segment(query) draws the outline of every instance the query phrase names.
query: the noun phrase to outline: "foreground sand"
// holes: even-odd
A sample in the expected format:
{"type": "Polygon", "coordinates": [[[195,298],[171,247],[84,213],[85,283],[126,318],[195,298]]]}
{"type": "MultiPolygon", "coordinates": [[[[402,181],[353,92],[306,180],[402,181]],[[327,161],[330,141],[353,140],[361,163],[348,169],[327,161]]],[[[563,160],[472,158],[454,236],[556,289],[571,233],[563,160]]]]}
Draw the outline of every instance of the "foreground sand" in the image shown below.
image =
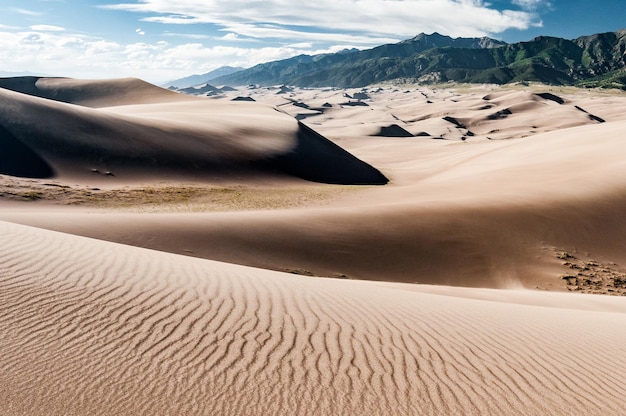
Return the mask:
{"type": "MultiPolygon", "coordinates": [[[[622,156],[626,118],[624,93],[552,89],[548,87],[370,88],[367,99],[354,98],[359,91],[247,89],[214,99],[179,96],[133,80],[111,81],[42,80],[28,95],[0,90],[5,99],[0,117],[10,143],[17,134],[55,174],[51,177],[0,176],[0,221],[0,253],[0,409],[2,414],[146,414],[155,415],[218,414],[416,414],[623,415],[626,305],[623,296],[603,296],[581,293],[626,294],[625,232],[626,164],[622,156]],[[291,114],[383,173],[391,182],[384,186],[328,185],[304,181],[289,171],[248,165],[256,157],[293,152],[299,129],[291,114]],[[201,153],[229,163],[203,165],[191,142],[208,138],[223,144],[203,149],[201,153]],[[181,142],[145,153],[174,130],[181,142]],[[125,138],[113,146],[115,157],[105,151],[110,130],[125,138]],[[55,135],[29,142],[28,128],[42,135],[54,126],[55,135]],[[234,104],[230,99],[243,94],[263,103],[234,104]],[[14,107],[35,110],[11,124],[14,107]],[[41,121],[34,114],[56,114],[66,122],[51,118],[41,121]],[[88,123],[91,140],[73,123],[88,123]],[[62,139],[61,150],[48,145],[50,137],[62,139]],[[90,149],[88,164],[76,149],[90,149]],[[149,157],[170,163],[163,171],[149,157]]],[[[325,155],[353,160],[337,149],[321,146],[306,166],[334,166],[325,155]]],[[[0,167],[16,168],[0,158],[0,167]]],[[[334,176],[337,169],[318,169],[334,176]]]]}
{"type": "Polygon", "coordinates": [[[492,293],[490,300],[471,299],[468,290],[450,289],[445,295],[422,292],[421,287],[301,277],[145,250],[0,222],[1,284],[0,391],[3,415],[40,414],[198,415],[203,414],[359,414],[576,415],[623,414],[626,331],[626,305],[617,298],[579,297],[573,306],[570,294],[519,295],[507,291],[492,293]]]}

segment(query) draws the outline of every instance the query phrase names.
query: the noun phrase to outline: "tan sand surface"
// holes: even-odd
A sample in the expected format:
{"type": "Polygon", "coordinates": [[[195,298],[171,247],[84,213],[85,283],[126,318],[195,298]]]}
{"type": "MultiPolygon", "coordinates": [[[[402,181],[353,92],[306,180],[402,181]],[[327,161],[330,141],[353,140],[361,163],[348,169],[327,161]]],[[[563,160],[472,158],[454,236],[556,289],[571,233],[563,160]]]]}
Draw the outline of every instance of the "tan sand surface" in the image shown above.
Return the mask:
{"type": "Polygon", "coordinates": [[[0,116],[0,142],[27,164],[0,159],[0,226],[0,404],[1,414],[146,414],[155,415],[218,414],[486,414],[555,415],[624,414],[624,355],[626,304],[626,295],[626,165],[623,154],[626,126],[626,97],[623,93],[542,86],[379,86],[361,90],[248,88],[219,97],[188,97],[132,79],[99,81],[29,78],[0,82],[0,116]],[[370,179],[379,171],[391,181],[385,186],[345,185],[346,172],[370,179]],[[302,180],[302,170],[315,173],[311,179],[334,185],[302,180]],[[251,96],[256,102],[230,101],[237,96],[251,96]]]}
{"type": "MultiPolygon", "coordinates": [[[[382,153],[380,147],[352,149],[354,153],[382,168],[394,181],[390,186],[340,192],[336,187],[299,203],[300,195],[311,195],[315,188],[308,185],[276,185],[284,194],[282,199],[247,205],[254,211],[232,212],[236,192],[222,192],[218,203],[206,213],[195,202],[154,205],[137,205],[123,213],[88,209],[90,198],[85,198],[81,209],[69,211],[56,208],[45,217],[37,210],[24,210],[22,206],[3,209],[3,218],[28,224],[162,250],[277,270],[298,270],[322,276],[344,275],[351,278],[487,287],[520,287],[565,290],[569,287],[561,277],[572,272],[557,255],[559,251],[569,251],[588,261],[597,261],[621,274],[626,261],[621,238],[626,230],[623,216],[625,165],[620,155],[623,124],[616,122],[596,126],[576,128],[567,134],[560,131],[518,141],[449,143],[427,141],[394,143],[402,148],[382,153]]],[[[248,187],[242,197],[254,193],[248,187]]]]}
{"type": "Polygon", "coordinates": [[[561,294],[540,294],[551,307],[508,301],[511,292],[500,292],[489,300],[476,300],[464,293],[453,296],[388,284],[302,277],[150,251],[0,222],[1,351],[0,393],[4,415],[37,414],[197,415],[202,414],[380,414],[557,415],[624,414],[624,353],[626,313],[622,304],[616,312],[598,306],[597,296],[578,297],[576,306],[561,294]]]}

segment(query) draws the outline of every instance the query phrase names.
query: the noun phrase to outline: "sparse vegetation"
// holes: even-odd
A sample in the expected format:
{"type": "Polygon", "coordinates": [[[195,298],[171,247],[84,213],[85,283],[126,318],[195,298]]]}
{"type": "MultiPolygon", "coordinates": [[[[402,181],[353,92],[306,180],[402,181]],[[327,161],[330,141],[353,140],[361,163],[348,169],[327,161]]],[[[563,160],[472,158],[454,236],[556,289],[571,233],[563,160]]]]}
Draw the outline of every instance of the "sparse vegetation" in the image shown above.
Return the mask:
{"type": "Polygon", "coordinates": [[[584,260],[566,251],[556,250],[556,259],[563,260],[562,265],[570,270],[561,276],[561,280],[565,283],[567,290],[584,293],[618,295],[626,296],[626,271],[614,263],[602,263],[598,261],[589,259],[584,260]]]}
{"type": "Polygon", "coordinates": [[[43,198],[43,193],[35,191],[30,191],[23,193],[19,196],[21,196],[26,199],[33,201],[38,200],[43,198]]]}
{"type": "Polygon", "coordinates": [[[34,180],[0,176],[0,195],[3,200],[26,201],[45,201],[55,204],[102,208],[111,208],[144,212],[195,212],[229,210],[245,210],[290,208],[318,203],[322,204],[336,198],[345,193],[364,188],[356,186],[324,185],[304,183],[300,186],[288,185],[269,188],[261,186],[227,185],[214,185],[204,186],[189,184],[176,184],[141,186],[128,186],[117,189],[103,189],[85,186],[45,183],[34,180]]]}

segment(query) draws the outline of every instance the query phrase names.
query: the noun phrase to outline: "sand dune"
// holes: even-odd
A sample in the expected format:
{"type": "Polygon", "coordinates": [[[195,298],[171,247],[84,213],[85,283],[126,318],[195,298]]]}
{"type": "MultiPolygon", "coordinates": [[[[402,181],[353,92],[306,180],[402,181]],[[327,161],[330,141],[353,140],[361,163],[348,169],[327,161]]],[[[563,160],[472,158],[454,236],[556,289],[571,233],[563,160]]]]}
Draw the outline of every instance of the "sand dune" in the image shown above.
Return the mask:
{"type": "MultiPolygon", "coordinates": [[[[4,414],[104,414],[135,415],[228,414],[247,415],[270,414],[520,414],[586,415],[602,409],[603,414],[622,414],[626,363],[622,353],[626,312],[586,311],[587,300],[580,298],[581,309],[562,309],[506,302],[506,293],[491,301],[439,295],[374,283],[307,278],[152,252],[2,223],[0,236],[2,305],[1,314],[0,394],[4,414]]],[[[556,305],[562,298],[553,294],[556,305]]]]}
{"type": "MultiPolygon", "coordinates": [[[[363,101],[368,107],[353,107],[345,106],[344,92],[340,90],[296,90],[283,97],[261,90],[252,91],[256,100],[274,104],[290,114],[303,117],[306,121],[327,136],[336,135],[340,137],[379,135],[382,128],[395,124],[415,136],[426,133],[429,137],[453,140],[477,136],[494,140],[525,137],[544,132],[589,124],[598,124],[597,120],[591,117],[596,111],[607,115],[596,114],[602,119],[624,119],[610,105],[603,106],[612,96],[591,98],[582,92],[557,91],[545,86],[537,86],[533,91],[526,89],[500,89],[496,87],[470,88],[466,90],[434,89],[426,87],[410,88],[371,88],[368,92],[369,98],[363,101]],[[306,106],[307,110],[294,106],[294,101],[306,106]],[[580,107],[589,113],[581,112],[580,107]]],[[[618,99],[613,103],[619,107],[623,101],[618,99]]]]}
{"type": "MultiPolygon", "coordinates": [[[[422,89],[415,91],[374,89],[368,93],[369,109],[339,107],[346,98],[343,92],[334,90],[289,90],[280,95],[271,89],[246,90],[258,101],[274,104],[283,112],[295,108],[293,101],[326,110],[305,121],[363,160],[371,162],[392,179],[391,186],[330,194],[323,209],[310,198],[300,204],[297,196],[316,191],[304,183],[291,182],[289,191],[274,178],[237,174],[222,167],[208,171],[220,178],[246,185],[262,182],[268,192],[294,193],[277,203],[249,205],[259,209],[240,212],[197,212],[207,209],[182,196],[168,205],[151,202],[151,216],[142,215],[148,208],[136,205],[131,213],[53,210],[47,217],[21,207],[2,210],[3,219],[144,247],[258,267],[325,276],[345,276],[350,278],[497,288],[517,287],[621,293],[626,264],[621,236],[626,230],[622,216],[626,171],[621,155],[624,125],[612,108],[620,103],[619,96],[587,92],[507,90],[488,88],[464,91],[422,89]],[[434,106],[450,108],[436,116],[421,115],[434,123],[443,123],[455,131],[481,128],[479,120],[499,126],[502,138],[517,134],[516,140],[488,140],[487,134],[465,135],[465,142],[417,137],[410,138],[359,136],[363,131],[383,128],[391,117],[397,126],[401,115],[418,119],[418,110],[434,106]],[[560,252],[572,253],[582,262],[597,263],[605,272],[596,273],[602,285],[558,257],[560,252]],[[592,112],[608,121],[601,123],[588,117],[592,112]],[[537,124],[535,131],[524,125],[531,120],[537,124]],[[573,279],[562,279],[575,271],[573,279]]],[[[270,153],[273,146],[262,127],[249,138],[232,126],[248,126],[262,117],[275,129],[274,116],[281,124],[282,143],[273,135],[276,147],[295,140],[297,146],[290,159],[272,158],[272,166],[297,176],[314,173],[321,182],[360,183],[354,178],[333,181],[358,170],[345,162],[343,150],[321,137],[316,141],[303,140],[298,130],[314,135],[307,127],[263,104],[191,97],[187,102],[122,105],[97,110],[71,105],[71,116],[102,124],[110,118],[110,129],[98,133],[109,147],[108,134],[121,134],[118,121],[128,116],[137,135],[144,135],[147,144],[138,150],[172,161],[200,184],[215,178],[188,166],[189,157],[198,157],[200,167],[220,149],[199,150],[183,141],[167,144],[173,130],[162,130],[166,124],[178,134],[186,128],[207,135],[206,110],[218,105],[221,124],[209,123],[217,134],[230,134],[222,153],[270,153]],[[237,118],[241,111],[247,113],[246,119],[237,118]]],[[[120,162],[120,173],[105,191],[77,188],[68,181],[30,185],[25,182],[15,198],[47,198],[46,185],[67,186],[53,198],[59,202],[77,203],[72,196],[81,193],[78,204],[89,205],[89,199],[102,200],[98,192],[112,192],[125,173],[120,162]]],[[[135,172],[147,164],[143,178],[148,182],[162,177],[166,163],[151,165],[148,158],[129,158],[125,141],[118,148],[104,148],[98,155],[123,158],[134,180],[142,177],[135,172]]],[[[9,97],[27,109],[38,108],[66,115],[68,105],[20,95],[9,97]]],[[[95,175],[82,164],[83,183],[100,187],[105,175],[95,175]]],[[[76,169],[76,159],[69,158],[57,164],[64,169],[76,169]]],[[[238,204],[227,201],[210,210],[230,211],[238,204]]],[[[256,198],[256,184],[235,193],[256,198]]],[[[80,145],[80,132],[66,140],[69,147],[80,145]]],[[[44,123],[30,111],[29,127],[44,123]]],[[[94,143],[90,142],[79,150],[88,154],[94,143]]],[[[414,125],[404,124],[407,131],[423,123],[417,120],[414,125]]],[[[150,188],[149,192],[158,196],[161,188],[150,188]]]]}
{"type": "Polygon", "coordinates": [[[626,118],[624,93],[530,86],[510,88],[487,86],[440,88],[382,86],[359,91],[257,88],[228,92],[221,98],[182,96],[133,79],[106,81],[26,78],[0,81],[0,218],[0,246],[0,413],[39,415],[131,414],[135,415],[396,414],[445,415],[624,415],[626,264],[624,206],[626,202],[626,164],[622,156],[626,118]],[[387,183],[386,187],[336,185],[387,183]],[[231,101],[241,95],[255,101],[231,101]]]}
{"type": "MultiPolygon", "coordinates": [[[[0,141],[11,149],[11,153],[0,157],[0,172],[14,176],[39,177],[64,177],[68,180],[96,181],[100,176],[116,177],[124,182],[184,178],[188,180],[214,178],[231,174],[233,170],[243,174],[247,171],[285,172],[309,180],[334,183],[383,184],[388,181],[380,172],[274,108],[256,103],[224,102],[186,96],[152,86],[139,80],[83,81],[60,79],[19,78],[4,80],[6,86],[28,94],[0,89],[0,141]],[[93,109],[82,105],[106,106],[106,109],[93,109]],[[306,169],[295,168],[304,164],[306,169]],[[30,166],[26,172],[22,166],[30,166]]],[[[107,184],[110,178],[99,178],[107,184]]]]}
{"type": "Polygon", "coordinates": [[[211,169],[212,165],[247,162],[256,158],[260,159],[288,151],[295,145],[296,123],[288,118],[273,117],[272,110],[261,107],[257,117],[250,115],[250,121],[271,126],[263,131],[261,126],[257,135],[242,139],[241,130],[244,124],[231,116],[232,124],[228,124],[228,114],[219,113],[208,116],[204,126],[182,125],[171,126],[166,122],[145,123],[143,120],[29,96],[0,89],[2,103],[1,120],[5,130],[12,134],[4,137],[6,141],[23,143],[47,161],[58,176],[83,177],[93,178],[94,169],[101,173],[110,172],[121,178],[137,174],[162,176],[169,171],[183,173],[190,172],[200,176],[211,169]]]}
{"type": "Polygon", "coordinates": [[[562,277],[572,272],[557,255],[562,251],[576,253],[587,261],[596,261],[624,276],[626,263],[622,242],[626,227],[623,217],[626,183],[626,165],[621,157],[623,121],[547,133],[523,140],[469,143],[453,142],[445,147],[433,140],[363,138],[360,145],[344,141],[353,152],[383,168],[393,179],[393,185],[347,193],[325,207],[256,211],[196,213],[191,205],[177,213],[168,213],[167,208],[146,217],[139,206],[134,213],[60,211],[43,217],[36,212],[4,210],[3,218],[27,224],[161,250],[276,270],[290,270],[325,276],[346,276],[350,278],[498,288],[522,287],[555,290],[569,290],[562,277]],[[382,140],[392,140],[395,148],[391,149],[382,140]]]}
{"type": "Polygon", "coordinates": [[[139,79],[133,78],[102,80],[86,80],[66,78],[26,77],[15,77],[13,78],[0,78],[0,88],[7,89],[34,96],[62,102],[97,108],[130,104],[143,104],[169,102],[189,101],[189,97],[155,86],[139,79]]]}

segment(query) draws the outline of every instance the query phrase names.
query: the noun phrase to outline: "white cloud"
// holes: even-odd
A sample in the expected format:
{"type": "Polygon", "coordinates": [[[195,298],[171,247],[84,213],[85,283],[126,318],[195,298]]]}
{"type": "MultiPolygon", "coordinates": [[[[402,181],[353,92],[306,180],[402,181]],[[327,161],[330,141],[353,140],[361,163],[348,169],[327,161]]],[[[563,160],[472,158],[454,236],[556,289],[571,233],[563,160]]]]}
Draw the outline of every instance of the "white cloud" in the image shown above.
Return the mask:
{"type": "Polygon", "coordinates": [[[526,10],[535,10],[539,8],[540,7],[551,7],[551,3],[549,1],[543,0],[512,0],[512,3],[526,10]]]}
{"type": "MultiPolygon", "coordinates": [[[[524,29],[532,26],[534,17],[530,12],[509,10],[498,11],[482,0],[320,0],[306,2],[297,2],[286,0],[272,0],[260,2],[251,2],[247,0],[184,0],[173,2],[169,0],[142,0],[139,2],[101,6],[105,8],[149,14],[142,20],[171,24],[187,24],[208,23],[220,25],[226,32],[260,38],[274,38],[303,41],[323,34],[328,42],[343,42],[350,32],[364,43],[376,43],[371,38],[403,39],[419,33],[436,31],[453,36],[481,36],[499,33],[511,28],[524,29]]],[[[536,3],[538,0],[514,0],[524,4],[536,3]]]]}
{"type": "Polygon", "coordinates": [[[226,41],[240,41],[244,40],[239,35],[235,33],[230,32],[228,33],[219,39],[226,41]]]}
{"type": "Polygon", "coordinates": [[[25,71],[59,75],[71,74],[75,73],[77,68],[85,75],[100,72],[100,60],[94,60],[92,56],[96,55],[102,58],[102,63],[106,65],[116,55],[119,45],[99,39],[93,39],[82,36],[65,34],[57,32],[32,32],[0,32],[0,60],[9,71],[16,72],[25,71]]]}
{"type": "Polygon", "coordinates": [[[2,71],[36,73],[57,76],[67,76],[79,78],[106,78],[135,76],[157,83],[199,72],[206,72],[225,65],[248,67],[264,62],[286,58],[305,53],[328,53],[353,46],[347,45],[325,49],[309,50],[309,44],[292,45],[287,47],[265,47],[207,46],[201,43],[189,43],[177,45],[164,41],[153,43],[140,42],[125,44],[87,36],[60,32],[40,32],[32,31],[16,32],[0,31],[0,62],[3,62],[2,71]]]}
{"type": "Polygon", "coordinates": [[[279,26],[263,24],[258,25],[234,23],[227,28],[235,35],[241,35],[253,39],[275,39],[292,40],[301,42],[306,41],[312,42],[333,43],[339,42],[344,43],[352,43],[362,45],[377,45],[396,42],[398,39],[394,37],[385,37],[370,35],[359,35],[340,33],[330,33],[305,31],[299,31],[283,28],[279,26]]]}
{"type": "Polygon", "coordinates": [[[162,34],[162,36],[171,37],[186,38],[190,39],[201,40],[212,39],[213,37],[209,35],[199,34],[191,34],[183,33],[169,32],[167,31],[162,34]]]}
{"type": "MultiPolygon", "coordinates": [[[[0,26],[0,61],[6,71],[18,72],[25,71],[82,78],[102,78],[136,76],[155,83],[201,72],[207,72],[223,65],[249,67],[259,63],[288,58],[300,54],[332,53],[344,49],[369,47],[408,38],[420,32],[437,32],[453,36],[481,36],[495,34],[511,28],[525,29],[540,23],[530,11],[496,10],[482,0],[319,0],[311,2],[295,2],[291,0],[272,0],[261,2],[237,0],[138,0],[133,2],[102,7],[142,13],[142,21],[183,24],[208,23],[216,25],[223,35],[208,31],[204,34],[165,32],[162,41],[154,43],[138,41],[146,38],[131,37],[129,43],[113,42],[102,38],[71,33],[58,26],[36,25],[27,30],[0,26]],[[216,39],[223,44],[215,46],[216,39]]],[[[534,0],[513,0],[521,7],[530,7],[534,0]]],[[[146,31],[137,27],[135,35],[144,35],[146,31]]],[[[19,13],[28,14],[28,10],[19,9],[19,13]]]]}
{"type": "Polygon", "coordinates": [[[60,32],[65,31],[65,28],[57,26],[51,25],[35,25],[30,27],[30,29],[34,31],[55,32],[60,32]]]}
{"type": "Polygon", "coordinates": [[[21,8],[17,8],[13,7],[14,8],[9,8],[10,11],[27,16],[31,16],[32,17],[36,16],[40,16],[43,14],[40,12],[38,12],[21,8]]]}
{"type": "Polygon", "coordinates": [[[299,42],[301,43],[296,43],[288,45],[288,47],[302,49],[309,49],[313,48],[313,43],[311,42],[299,42]]]}

